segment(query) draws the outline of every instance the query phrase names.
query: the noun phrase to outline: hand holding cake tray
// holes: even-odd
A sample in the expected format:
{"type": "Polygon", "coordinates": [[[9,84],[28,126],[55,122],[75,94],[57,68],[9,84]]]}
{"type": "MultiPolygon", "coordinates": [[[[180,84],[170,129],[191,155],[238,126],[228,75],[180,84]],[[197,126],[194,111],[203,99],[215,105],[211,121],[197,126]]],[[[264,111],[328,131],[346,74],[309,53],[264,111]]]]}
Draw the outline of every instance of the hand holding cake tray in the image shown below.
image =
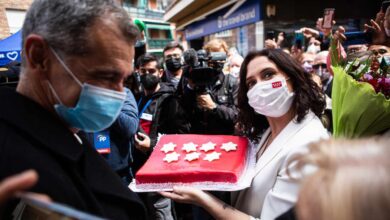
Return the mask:
{"type": "Polygon", "coordinates": [[[129,186],[134,192],[170,191],[176,186],[191,186],[202,190],[225,191],[237,191],[249,187],[251,182],[255,165],[255,157],[250,143],[247,138],[237,136],[219,135],[164,135],[160,139],[150,157],[141,169],[137,172],[135,180],[129,186]]]}

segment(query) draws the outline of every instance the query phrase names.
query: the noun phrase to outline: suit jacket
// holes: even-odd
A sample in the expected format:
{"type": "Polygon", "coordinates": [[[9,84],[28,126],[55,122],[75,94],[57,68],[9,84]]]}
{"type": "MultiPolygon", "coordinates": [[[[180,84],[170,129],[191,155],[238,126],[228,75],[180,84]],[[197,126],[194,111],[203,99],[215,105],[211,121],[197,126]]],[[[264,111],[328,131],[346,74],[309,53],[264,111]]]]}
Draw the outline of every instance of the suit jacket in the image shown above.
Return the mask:
{"type": "MultiPolygon", "coordinates": [[[[322,138],[328,138],[329,136],[326,130],[323,126],[319,118],[310,111],[301,122],[297,124],[294,119],[287,125],[268,147],[256,163],[255,174],[254,178],[250,187],[242,191],[232,194],[232,203],[234,207],[254,217],[264,220],[269,220],[274,219],[291,208],[296,201],[299,188],[299,184],[287,175],[286,170],[289,160],[298,154],[307,152],[307,148],[309,143],[316,141],[322,138]]],[[[262,146],[270,132],[269,128],[263,136],[258,146],[262,146]]],[[[289,170],[294,174],[294,167],[290,165],[289,170]]]]}
{"type": "MultiPolygon", "coordinates": [[[[56,115],[48,111],[33,101],[9,89],[0,88],[0,99],[2,103],[0,110],[0,180],[28,169],[35,169],[39,175],[38,183],[30,191],[46,194],[51,197],[54,201],[66,204],[77,209],[100,216],[112,219],[145,219],[145,208],[137,195],[122,184],[119,178],[110,168],[106,162],[86,140],[79,140],[56,115]]],[[[13,207],[5,211],[11,211],[13,207]]]]}

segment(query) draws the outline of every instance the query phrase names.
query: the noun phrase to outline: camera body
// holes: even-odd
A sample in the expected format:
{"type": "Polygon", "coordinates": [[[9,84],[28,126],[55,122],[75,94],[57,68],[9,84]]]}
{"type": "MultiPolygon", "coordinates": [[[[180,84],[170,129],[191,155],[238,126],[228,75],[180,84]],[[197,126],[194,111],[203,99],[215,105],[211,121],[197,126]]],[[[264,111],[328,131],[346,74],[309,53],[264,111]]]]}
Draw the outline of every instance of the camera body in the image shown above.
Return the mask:
{"type": "Polygon", "coordinates": [[[226,53],[222,52],[211,52],[209,53],[204,50],[200,50],[196,52],[197,53],[192,52],[192,62],[186,63],[188,66],[188,71],[185,72],[184,76],[191,80],[191,81],[195,86],[194,90],[199,94],[203,94],[208,93],[208,87],[214,83],[222,71],[224,65],[226,60],[226,53]]]}

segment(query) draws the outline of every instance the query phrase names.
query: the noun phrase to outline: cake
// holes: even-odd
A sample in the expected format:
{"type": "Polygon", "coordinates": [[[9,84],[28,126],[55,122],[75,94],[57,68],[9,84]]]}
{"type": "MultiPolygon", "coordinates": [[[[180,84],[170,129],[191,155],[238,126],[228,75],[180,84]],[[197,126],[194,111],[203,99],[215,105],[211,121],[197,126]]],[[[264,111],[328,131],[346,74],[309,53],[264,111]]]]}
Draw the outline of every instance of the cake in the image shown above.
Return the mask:
{"type": "Polygon", "coordinates": [[[209,182],[236,183],[245,169],[247,155],[248,139],[238,136],[216,135],[164,135],[159,140],[150,157],[140,170],[136,174],[136,184],[165,183],[180,183],[209,182]]]}

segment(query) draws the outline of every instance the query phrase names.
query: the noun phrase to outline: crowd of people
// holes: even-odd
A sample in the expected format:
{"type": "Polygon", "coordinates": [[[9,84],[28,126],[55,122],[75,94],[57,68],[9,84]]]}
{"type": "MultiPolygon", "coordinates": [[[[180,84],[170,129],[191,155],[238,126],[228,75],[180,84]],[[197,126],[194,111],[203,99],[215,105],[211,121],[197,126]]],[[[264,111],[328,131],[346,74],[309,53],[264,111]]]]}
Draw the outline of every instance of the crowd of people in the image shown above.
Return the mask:
{"type": "Polygon", "coordinates": [[[322,18],[318,19],[316,29],[304,27],[295,33],[304,36],[304,41],[296,42],[289,48],[282,48],[285,32],[278,33],[277,37],[265,40],[265,47],[249,53],[242,57],[234,47],[229,47],[222,39],[213,39],[205,44],[202,51],[185,50],[178,42],[169,42],[164,49],[161,58],[147,52],[143,37],[144,25],[138,20],[131,22],[127,13],[112,0],[35,0],[28,10],[22,31],[23,56],[17,88],[0,87],[0,96],[3,103],[0,113],[0,207],[0,215],[5,219],[11,218],[20,200],[16,199],[23,191],[32,191],[37,198],[61,203],[87,213],[110,219],[301,219],[388,219],[390,207],[390,165],[388,161],[390,141],[390,124],[379,131],[376,136],[353,140],[333,138],[332,99],[334,82],[332,66],[336,64],[332,54],[350,59],[372,54],[383,59],[390,55],[390,8],[380,10],[375,19],[365,26],[365,33],[370,33],[371,42],[343,46],[348,41],[345,28],[324,28],[322,18]],[[204,191],[191,187],[177,185],[171,192],[135,193],[128,186],[138,170],[148,160],[161,135],[165,134],[245,135],[253,144],[256,158],[255,174],[248,188],[234,192],[204,191]]]}

